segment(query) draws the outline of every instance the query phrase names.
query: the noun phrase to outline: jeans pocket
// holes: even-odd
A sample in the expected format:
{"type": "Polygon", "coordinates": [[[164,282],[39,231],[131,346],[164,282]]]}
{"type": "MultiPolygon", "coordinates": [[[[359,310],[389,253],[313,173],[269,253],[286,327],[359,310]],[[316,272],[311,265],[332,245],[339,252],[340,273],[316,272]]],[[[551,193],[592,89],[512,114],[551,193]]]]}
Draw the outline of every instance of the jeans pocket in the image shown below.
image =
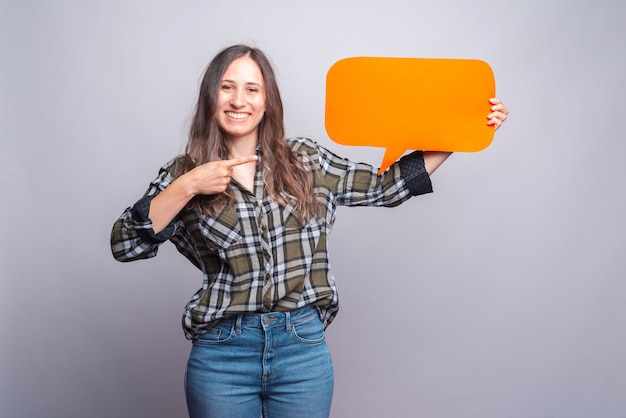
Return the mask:
{"type": "Polygon", "coordinates": [[[308,320],[291,323],[292,334],[297,341],[307,344],[318,344],[325,341],[325,333],[323,323],[316,315],[314,318],[308,320]]]}
{"type": "Polygon", "coordinates": [[[230,321],[220,323],[213,327],[193,341],[193,344],[209,346],[212,345],[225,344],[231,341],[235,334],[235,324],[231,321],[230,321]]]}

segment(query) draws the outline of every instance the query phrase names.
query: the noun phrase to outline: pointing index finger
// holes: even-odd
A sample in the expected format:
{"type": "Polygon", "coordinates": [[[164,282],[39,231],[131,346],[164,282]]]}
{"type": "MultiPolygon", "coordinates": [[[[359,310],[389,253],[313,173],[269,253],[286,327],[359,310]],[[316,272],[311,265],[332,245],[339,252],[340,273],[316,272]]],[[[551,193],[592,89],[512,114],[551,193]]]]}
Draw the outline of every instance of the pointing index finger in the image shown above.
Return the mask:
{"type": "Polygon", "coordinates": [[[255,161],[259,158],[255,155],[251,155],[249,156],[239,157],[223,161],[227,168],[232,168],[239,165],[245,164],[251,162],[255,161]]]}

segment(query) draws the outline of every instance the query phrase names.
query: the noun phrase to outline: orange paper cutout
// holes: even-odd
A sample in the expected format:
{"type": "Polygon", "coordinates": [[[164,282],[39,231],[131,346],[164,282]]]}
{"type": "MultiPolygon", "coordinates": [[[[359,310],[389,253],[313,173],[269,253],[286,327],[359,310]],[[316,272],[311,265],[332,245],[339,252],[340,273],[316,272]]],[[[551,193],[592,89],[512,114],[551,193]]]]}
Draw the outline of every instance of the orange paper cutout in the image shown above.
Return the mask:
{"type": "Polygon", "coordinates": [[[486,124],[486,116],[491,113],[489,99],[495,96],[495,81],[492,69],[486,62],[478,60],[414,58],[354,57],[339,60],[328,71],[326,85],[325,127],[330,138],[337,143],[345,145],[385,147],[386,151],[379,172],[383,172],[407,150],[419,150],[465,152],[479,151],[490,145],[495,130],[486,124]]]}

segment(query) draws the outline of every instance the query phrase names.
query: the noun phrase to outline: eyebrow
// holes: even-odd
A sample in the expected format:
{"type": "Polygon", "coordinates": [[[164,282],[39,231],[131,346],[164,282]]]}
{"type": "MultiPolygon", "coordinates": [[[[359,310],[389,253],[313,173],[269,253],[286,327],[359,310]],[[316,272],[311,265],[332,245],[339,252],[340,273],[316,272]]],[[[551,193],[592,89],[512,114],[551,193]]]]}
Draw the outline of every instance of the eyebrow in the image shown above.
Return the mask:
{"type": "MultiPolygon", "coordinates": [[[[249,85],[253,85],[261,87],[263,87],[263,85],[259,83],[250,81],[249,82],[245,82],[244,84],[249,85]]],[[[222,82],[227,82],[235,84],[237,83],[233,80],[227,79],[223,79],[222,82]]]]}

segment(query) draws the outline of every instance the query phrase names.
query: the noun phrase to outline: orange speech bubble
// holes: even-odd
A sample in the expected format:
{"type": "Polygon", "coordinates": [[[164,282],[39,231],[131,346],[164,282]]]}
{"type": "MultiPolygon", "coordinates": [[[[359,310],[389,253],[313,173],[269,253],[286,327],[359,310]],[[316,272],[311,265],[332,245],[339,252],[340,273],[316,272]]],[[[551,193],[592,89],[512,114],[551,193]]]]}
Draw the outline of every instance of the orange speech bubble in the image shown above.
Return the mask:
{"type": "Polygon", "coordinates": [[[495,81],[493,72],[487,63],[481,60],[413,58],[352,57],[340,60],[329,69],[326,82],[325,128],[332,141],[345,145],[373,146],[386,148],[379,174],[385,170],[408,150],[452,151],[471,152],[479,151],[489,146],[493,138],[494,128],[486,124],[486,116],[491,113],[489,99],[495,96],[495,81]]]}

